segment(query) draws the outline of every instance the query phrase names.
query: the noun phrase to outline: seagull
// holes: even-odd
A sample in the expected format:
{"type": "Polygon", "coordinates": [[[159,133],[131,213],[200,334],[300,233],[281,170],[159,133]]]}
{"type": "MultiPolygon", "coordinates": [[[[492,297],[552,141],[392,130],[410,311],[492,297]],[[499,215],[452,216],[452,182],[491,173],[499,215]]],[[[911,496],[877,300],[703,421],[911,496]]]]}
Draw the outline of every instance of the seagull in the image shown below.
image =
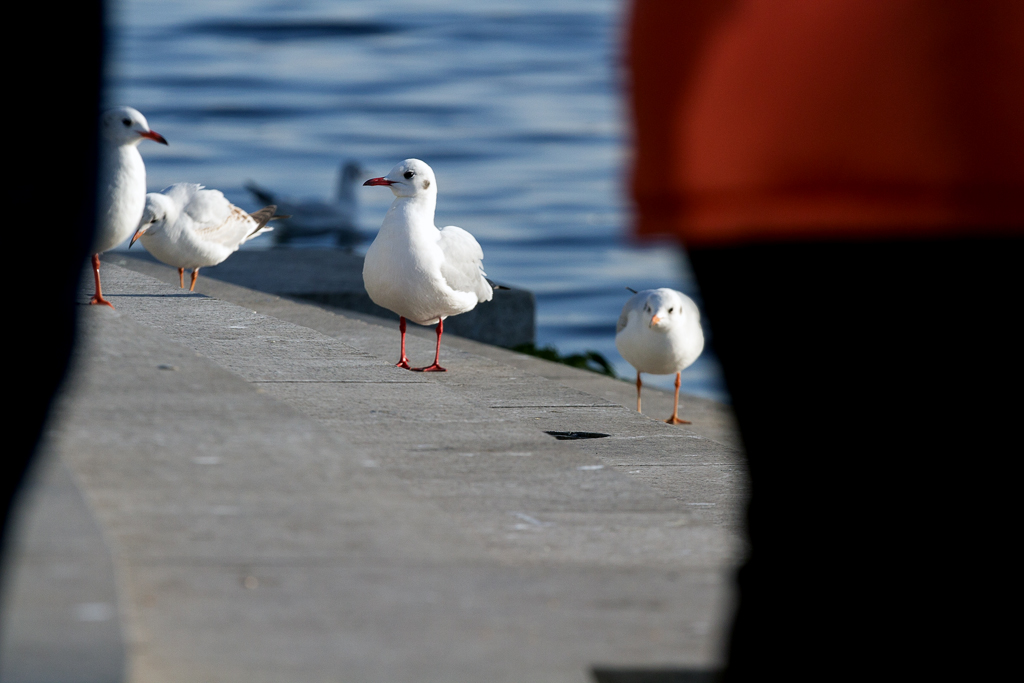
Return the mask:
{"type": "Polygon", "coordinates": [[[190,290],[193,292],[200,267],[217,265],[225,260],[245,242],[258,235],[274,229],[266,226],[269,220],[282,217],[275,215],[276,206],[270,205],[250,214],[229,202],[222,192],[191,183],[176,183],[158,193],[147,193],[141,220],[130,243],[129,248],[140,238],[144,247],[157,259],[178,269],[180,287],[184,287],[184,268],[192,268],[190,290]]]}
{"type": "Polygon", "coordinates": [[[446,372],[439,364],[439,352],[444,318],[472,310],[479,303],[492,300],[495,286],[488,281],[482,268],[483,251],[476,239],[468,232],[454,225],[438,229],[434,223],[437,187],[433,170],[419,159],[408,159],[396,165],[386,176],[367,180],[363,186],[388,186],[396,197],[385,217],[379,232],[366,253],[363,271],[364,288],[375,303],[400,315],[401,355],[397,367],[426,372],[446,372]],[[436,325],[437,344],[433,365],[412,369],[405,352],[406,318],[420,325],[436,325]]]}
{"type": "Polygon", "coordinates": [[[704,338],[700,323],[700,312],[693,300],[680,292],[667,288],[638,291],[624,305],[617,324],[616,346],[622,356],[637,369],[637,411],[641,413],[641,371],[657,375],[676,373],[673,414],[665,421],[670,424],[691,424],[677,417],[681,371],[692,364],[703,350],[704,338]]]}
{"type": "Polygon", "coordinates": [[[261,203],[276,205],[282,213],[290,214],[290,219],[278,226],[274,234],[275,242],[284,243],[294,238],[333,234],[338,246],[352,246],[361,240],[356,220],[358,209],[355,187],[360,178],[367,175],[356,161],[345,161],[339,171],[335,200],[307,199],[294,199],[281,196],[250,181],[244,186],[261,203]]]}
{"type": "Polygon", "coordinates": [[[102,296],[99,254],[111,249],[130,237],[139,224],[146,196],[145,166],[137,147],[144,138],[168,145],[161,135],[151,130],[145,117],[132,107],[120,107],[103,112],[100,121],[100,165],[98,183],[98,213],[92,260],[95,282],[95,293],[89,304],[104,304],[113,308],[112,304],[102,296]]]}

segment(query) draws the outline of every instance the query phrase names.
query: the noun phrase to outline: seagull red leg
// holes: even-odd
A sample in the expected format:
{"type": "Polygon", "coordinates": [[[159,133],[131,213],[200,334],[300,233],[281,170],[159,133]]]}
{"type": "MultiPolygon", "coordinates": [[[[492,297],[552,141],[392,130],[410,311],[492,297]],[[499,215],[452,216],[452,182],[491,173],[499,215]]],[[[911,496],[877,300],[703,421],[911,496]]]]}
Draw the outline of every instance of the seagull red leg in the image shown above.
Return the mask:
{"type": "Polygon", "coordinates": [[[100,276],[100,261],[98,253],[92,256],[92,264],[94,272],[95,286],[95,293],[88,303],[91,305],[102,304],[114,308],[112,304],[102,296],[100,276]]]}
{"type": "Polygon", "coordinates": [[[637,375],[636,383],[637,391],[637,409],[638,413],[642,412],[641,409],[641,389],[642,385],[641,378],[641,374],[638,370],[637,375]]]}
{"type": "Polygon", "coordinates": [[[443,320],[439,320],[436,330],[437,342],[435,353],[435,359],[432,365],[421,368],[411,368],[415,371],[422,372],[446,372],[447,370],[439,365],[439,353],[441,337],[443,333],[443,320]]]}
{"type": "Polygon", "coordinates": [[[189,291],[193,293],[196,282],[198,274],[199,268],[193,268],[191,275],[191,283],[189,291]]]}
{"type": "Polygon", "coordinates": [[[180,288],[184,288],[183,274],[184,274],[184,268],[178,268],[179,278],[179,286],[180,288]]]}
{"type": "Polygon", "coordinates": [[[681,372],[677,372],[676,376],[673,414],[670,418],[666,420],[666,423],[671,424],[693,424],[689,421],[680,419],[677,414],[678,410],[679,392],[681,381],[681,372]]]}
{"type": "Polygon", "coordinates": [[[400,316],[401,347],[401,356],[400,360],[395,366],[407,369],[412,369],[406,355],[405,347],[406,325],[406,319],[402,316],[400,316]]]}

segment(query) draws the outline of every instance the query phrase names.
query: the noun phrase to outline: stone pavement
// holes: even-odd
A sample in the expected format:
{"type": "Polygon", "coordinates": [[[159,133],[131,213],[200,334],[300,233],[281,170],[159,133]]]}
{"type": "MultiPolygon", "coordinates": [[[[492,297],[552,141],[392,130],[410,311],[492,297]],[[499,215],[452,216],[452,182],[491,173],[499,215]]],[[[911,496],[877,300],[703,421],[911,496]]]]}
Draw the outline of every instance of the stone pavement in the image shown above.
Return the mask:
{"type": "MultiPolygon", "coordinates": [[[[202,277],[194,295],[178,290],[176,271],[116,253],[104,261],[104,291],[118,309],[82,308],[83,338],[75,372],[51,426],[45,460],[22,514],[24,529],[8,576],[1,650],[0,680],[87,680],[70,677],[15,678],[34,669],[24,653],[50,649],[53,665],[76,656],[44,621],[92,631],[95,649],[124,660],[124,681],[592,681],[634,669],[708,672],[721,664],[732,596],[731,579],[743,551],[740,521],[746,476],[728,409],[713,402],[686,398],[681,413],[694,420],[693,428],[672,427],[627,408],[636,403],[633,385],[447,335],[441,353],[449,373],[417,374],[393,367],[398,330],[365,315],[340,313],[202,277]],[[109,570],[93,559],[94,587],[61,585],[59,567],[73,562],[58,543],[36,538],[49,527],[51,537],[94,538],[83,554],[109,547],[109,570]],[[61,526],[36,500],[73,497],[61,526]],[[603,433],[608,437],[559,442],[546,431],[603,433]],[[66,607],[38,608],[47,581],[66,607]]],[[[412,326],[408,352],[414,363],[428,363],[433,354],[433,330],[412,326]]],[[[671,397],[651,390],[644,405],[661,418],[669,413],[671,397]]]]}

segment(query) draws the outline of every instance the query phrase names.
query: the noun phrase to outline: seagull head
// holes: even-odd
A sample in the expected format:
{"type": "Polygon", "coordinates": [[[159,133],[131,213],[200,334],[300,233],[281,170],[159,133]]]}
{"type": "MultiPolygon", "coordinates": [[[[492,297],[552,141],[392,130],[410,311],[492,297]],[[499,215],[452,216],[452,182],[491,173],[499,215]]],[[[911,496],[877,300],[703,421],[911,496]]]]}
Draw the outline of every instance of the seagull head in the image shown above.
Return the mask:
{"type": "Polygon", "coordinates": [[[148,232],[152,234],[161,230],[170,222],[175,221],[179,212],[177,205],[171,198],[161,193],[148,193],[146,199],[143,214],[138,227],[129,244],[129,249],[144,234],[148,232]]]}
{"type": "Polygon", "coordinates": [[[341,184],[350,184],[355,182],[360,176],[364,176],[366,172],[358,162],[354,160],[346,160],[341,167],[341,184]]]}
{"type": "Polygon", "coordinates": [[[364,186],[387,185],[397,197],[407,197],[430,196],[436,194],[436,182],[434,174],[429,165],[419,159],[407,159],[397,165],[384,177],[372,178],[363,183],[364,186]]]}
{"type": "Polygon", "coordinates": [[[666,333],[674,326],[685,322],[692,317],[699,319],[699,313],[692,301],[677,291],[667,288],[661,288],[650,291],[641,308],[641,317],[650,329],[666,333]]]}
{"type": "Polygon", "coordinates": [[[119,107],[102,113],[100,124],[102,137],[118,146],[125,145],[137,145],[144,139],[149,139],[167,145],[167,141],[161,135],[150,129],[146,118],[138,111],[130,107],[119,107]]]}

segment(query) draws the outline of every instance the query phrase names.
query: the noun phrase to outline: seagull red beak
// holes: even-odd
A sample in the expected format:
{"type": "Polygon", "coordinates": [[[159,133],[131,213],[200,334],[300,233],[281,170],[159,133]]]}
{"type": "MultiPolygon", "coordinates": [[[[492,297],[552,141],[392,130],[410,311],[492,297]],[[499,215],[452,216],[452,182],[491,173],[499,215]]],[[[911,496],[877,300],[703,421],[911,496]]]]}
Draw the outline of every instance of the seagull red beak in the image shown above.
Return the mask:
{"type": "Polygon", "coordinates": [[[368,180],[363,183],[364,186],[389,186],[396,181],[390,181],[383,177],[378,177],[376,178],[372,178],[368,180]]]}
{"type": "Polygon", "coordinates": [[[139,228],[135,233],[132,238],[129,244],[129,250],[134,244],[141,236],[145,232],[145,228],[139,228]]]}
{"type": "Polygon", "coordinates": [[[151,130],[146,132],[140,133],[141,137],[146,138],[165,145],[168,145],[168,143],[164,137],[154,131],[151,130]]]}

